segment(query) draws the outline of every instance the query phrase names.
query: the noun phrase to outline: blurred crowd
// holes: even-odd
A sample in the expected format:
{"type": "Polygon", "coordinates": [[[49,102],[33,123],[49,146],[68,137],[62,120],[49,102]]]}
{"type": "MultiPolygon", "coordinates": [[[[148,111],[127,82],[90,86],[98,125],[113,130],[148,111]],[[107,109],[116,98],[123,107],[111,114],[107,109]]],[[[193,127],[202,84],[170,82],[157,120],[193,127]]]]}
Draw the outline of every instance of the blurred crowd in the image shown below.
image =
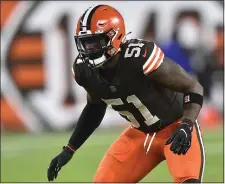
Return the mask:
{"type": "Polygon", "coordinates": [[[190,9],[178,13],[176,17],[175,22],[173,33],[170,40],[157,41],[156,32],[156,26],[157,14],[153,13],[149,15],[149,21],[143,34],[143,38],[149,40],[153,40],[160,45],[166,56],[170,58],[179,64],[187,71],[192,75],[197,78],[202,85],[204,89],[204,105],[202,109],[201,113],[199,117],[200,121],[206,125],[212,125],[219,124],[223,122],[223,107],[224,73],[224,40],[223,36],[224,32],[224,25],[220,24],[216,25],[213,29],[213,36],[209,36],[205,35],[202,20],[200,13],[192,9],[190,9]]]}
{"type": "MultiPolygon", "coordinates": [[[[63,130],[70,129],[77,120],[86,102],[86,94],[83,88],[79,87],[72,77],[71,68],[73,60],[77,53],[73,38],[74,34],[74,30],[78,17],[86,8],[100,2],[76,1],[1,1],[1,79],[2,83],[1,88],[1,130],[20,131],[29,131],[36,132],[45,130],[63,130]]],[[[106,3],[111,5],[119,10],[125,18],[127,31],[132,31],[136,37],[154,41],[161,47],[167,57],[172,59],[179,64],[192,75],[198,79],[204,88],[204,104],[199,117],[200,123],[206,125],[219,125],[223,122],[224,56],[223,34],[224,30],[222,19],[223,4],[218,1],[183,1],[173,1],[169,2],[163,1],[144,1],[142,2],[110,1],[106,3]],[[137,10],[139,12],[134,15],[137,10]]],[[[115,112],[109,109],[106,114],[102,126],[121,125],[121,117],[115,112]]]]}

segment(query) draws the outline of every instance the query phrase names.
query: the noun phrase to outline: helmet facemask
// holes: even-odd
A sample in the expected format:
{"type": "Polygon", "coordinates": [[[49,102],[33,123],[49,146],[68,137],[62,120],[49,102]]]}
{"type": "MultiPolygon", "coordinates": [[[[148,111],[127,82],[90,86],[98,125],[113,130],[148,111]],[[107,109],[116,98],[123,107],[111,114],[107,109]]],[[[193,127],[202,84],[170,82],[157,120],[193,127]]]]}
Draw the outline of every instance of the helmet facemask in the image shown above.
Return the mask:
{"type": "Polygon", "coordinates": [[[103,33],[87,34],[81,34],[77,36],[74,36],[77,48],[82,60],[85,62],[89,62],[87,63],[92,67],[99,67],[101,66],[114,55],[116,54],[116,50],[112,47],[112,40],[116,35],[116,31],[112,30],[103,33]]]}
{"type": "Polygon", "coordinates": [[[88,62],[88,64],[92,67],[98,67],[102,65],[105,61],[109,59],[110,56],[107,53],[107,52],[110,48],[110,40],[106,33],[99,33],[97,34],[91,34],[79,35],[74,37],[75,39],[76,45],[79,53],[84,62],[88,62]]]}

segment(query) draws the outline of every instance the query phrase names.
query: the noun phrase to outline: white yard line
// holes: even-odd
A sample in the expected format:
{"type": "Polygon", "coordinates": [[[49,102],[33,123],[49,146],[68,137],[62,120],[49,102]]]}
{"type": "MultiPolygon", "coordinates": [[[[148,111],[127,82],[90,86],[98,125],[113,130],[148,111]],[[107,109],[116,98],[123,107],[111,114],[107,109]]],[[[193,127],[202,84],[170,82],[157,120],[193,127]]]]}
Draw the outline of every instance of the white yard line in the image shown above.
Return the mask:
{"type": "MultiPolygon", "coordinates": [[[[60,152],[60,150],[62,146],[62,142],[57,142],[53,144],[48,144],[52,141],[49,141],[49,143],[47,142],[40,143],[36,144],[28,144],[18,144],[13,143],[5,145],[3,143],[1,146],[1,156],[4,158],[9,158],[16,157],[21,155],[25,152],[42,150],[47,149],[58,148],[60,152]]],[[[218,142],[216,143],[211,143],[205,144],[206,152],[206,156],[209,155],[216,155],[223,152],[222,148],[223,144],[222,142],[218,142]]],[[[108,144],[103,141],[99,141],[91,140],[92,141],[88,141],[88,143],[83,146],[82,149],[85,149],[91,147],[96,147],[108,145],[108,144]]],[[[38,141],[34,142],[37,143],[37,142],[38,141]]]]}

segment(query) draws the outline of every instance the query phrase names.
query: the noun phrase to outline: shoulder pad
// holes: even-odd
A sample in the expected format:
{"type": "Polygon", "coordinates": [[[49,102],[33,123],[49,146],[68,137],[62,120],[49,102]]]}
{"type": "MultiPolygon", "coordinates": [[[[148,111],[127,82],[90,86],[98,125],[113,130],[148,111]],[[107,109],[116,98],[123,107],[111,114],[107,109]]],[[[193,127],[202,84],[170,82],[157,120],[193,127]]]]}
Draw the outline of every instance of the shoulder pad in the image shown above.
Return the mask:
{"type": "Polygon", "coordinates": [[[161,49],[153,42],[143,40],[139,39],[131,39],[124,43],[124,44],[121,48],[121,56],[126,60],[133,61],[136,67],[141,67],[142,72],[146,75],[152,72],[159,67],[163,60],[164,56],[164,55],[161,49]]]}

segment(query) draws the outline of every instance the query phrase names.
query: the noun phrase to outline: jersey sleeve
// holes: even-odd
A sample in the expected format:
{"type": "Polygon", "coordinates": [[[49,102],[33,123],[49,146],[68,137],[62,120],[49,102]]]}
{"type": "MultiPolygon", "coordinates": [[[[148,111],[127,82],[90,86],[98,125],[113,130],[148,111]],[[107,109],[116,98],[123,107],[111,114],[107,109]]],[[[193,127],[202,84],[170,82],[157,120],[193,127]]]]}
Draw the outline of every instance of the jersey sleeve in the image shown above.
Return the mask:
{"type": "Polygon", "coordinates": [[[82,60],[78,58],[76,58],[73,64],[72,69],[72,74],[76,82],[81,86],[83,86],[81,80],[82,76],[81,78],[82,65],[82,62],[78,60],[82,60]]]}
{"type": "Polygon", "coordinates": [[[142,56],[144,57],[142,57],[143,67],[142,65],[143,73],[146,75],[150,74],[152,72],[158,68],[162,63],[164,58],[164,54],[162,50],[153,42],[145,42],[144,49],[142,56]]]}

